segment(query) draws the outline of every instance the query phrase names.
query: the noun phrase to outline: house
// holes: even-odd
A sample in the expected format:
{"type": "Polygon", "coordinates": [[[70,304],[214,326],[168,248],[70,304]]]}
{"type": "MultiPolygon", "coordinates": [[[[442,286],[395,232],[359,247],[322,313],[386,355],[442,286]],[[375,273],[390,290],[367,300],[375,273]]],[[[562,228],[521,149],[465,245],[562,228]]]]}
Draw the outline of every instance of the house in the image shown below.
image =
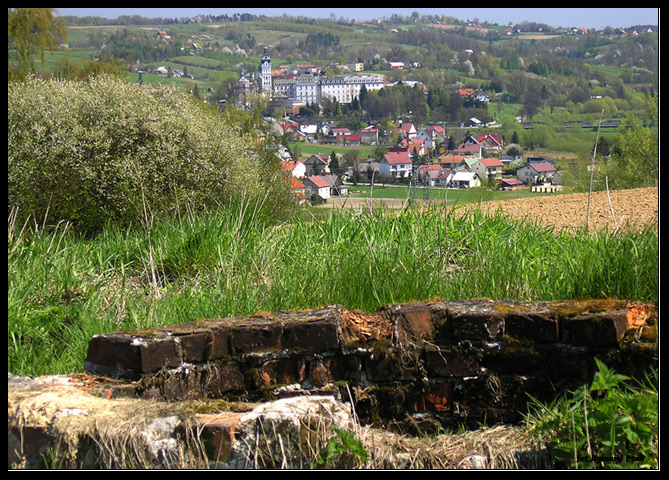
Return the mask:
{"type": "Polygon", "coordinates": [[[403,123],[398,125],[396,129],[397,134],[401,137],[412,139],[418,134],[413,123],[403,123]]]}
{"type": "Polygon", "coordinates": [[[330,198],[331,194],[331,187],[329,183],[321,176],[309,176],[304,178],[302,182],[305,186],[308,193],[311,195],[315,194],[319,196],[324,199],[330,198]]]}
{"type": "Polygon", "coordinates": [[[452,172],[451,185],[454,188],[470,188],[477,187],[481,185],[481,181],[476,172],[463,170],[452,172]]]}
{"type": "Polygon", "coordinates": [[[361,143],[365,144],[376,145],[378,142],[378,129],[374,128],[365,128],[367,129],[362,129],[360,135],[361,139],[361,143]]]}
{"type": "Polygon", "coordinates": [[[308,122],[306,123],[300,124],[300,128],[299,129],[307,138],[312,139],[316,136],[318,130],[318,126],[316,123],[308,122]]]}
{"type": "Polygon", "coordinates": [[[488,94],[484,91],[480,89],[476,89],[478,90],[473,94],[474,99],[478,101],[488,103],[489,99],[488,94]]]}
{"type": "Polygon", "coordinates": [[[458,146],[458,148],[452,152],[458,155],[476,156],[474,157],[478,158],[482,158],[482,149],[481,144],[477,144],[463,145],[465,144],[458,146]]]}
{"type": "Polygon", "coordinates": [[[476,128],[482,126],[483,124],[480,120],[475,117],[471,118],[465,122],[463,124],[464,127],[471,127],[476,128]]]}
{"type": "Polygon", "coordinates": [[[329,173],[329,166],[330,158],[329,154],[319,154],[312,154],[304,163],[306,170],[306,175],[319,175],[323,173],[329,173]]]}
{"type": "Polygon", "coordinates": [[[404,140],[402,144],[406,146],[411,156],[422,156],[426,154],[427,150],[424,144],[424,140],[416,138],[412,140],[404,140]]]}
{"type": "Polygon", "coordinates": [[[434,180],[443,170],[441,164],[429,164],[425,165],[420,165],[417,170],[419,177],[425,185],[434,186],[435,184],[434,180]]]}
{"type": "Polygon", "coordinates": [[[501,151],[503,144],[503,133],[485,133],[478,136],[478,142],[485,148],[494,150],[501,151]]]}
{"type": "Polygon", "coordinates": [[[337,135],[336,140],[337,144],[344,145],[352,145],[359,146],[361,143],[361,134],[351,134],[349,135],[337,135]]]}
{"type": "Polygon", "coordinates": [[[337,127],[332,127],[330,130],[331,135],[333,135],[336,137],[342,135],[351,135],[352,133],[348,127],[336,126],[337,127]]]}
{"type": "Polygon", "coordinates": [[[437,143],[443,143],[445,139],[445,132],[443,128],[444,127],[437,126],[433,127],[429,127],[420,131],[415,138],[423,140],[426,148],[430,149],[434,149],[437,143]]]}
{"type": "Polygon", "coordinates": [[[282,170],[286,172],[291,174],[295,178],[300,178],[306,175],[306,166],[300,161],[281,161],[281,166],[282,170]]]}
{"type": "Polygon", "coordinates": [[[451,153],[445,154],[438,158],[438,163],[445,169],[455,169],[461,165],[465,159],[472,159],[476,160],[479,158],[476,156],[458,155],[451,153]]]}
{"type": "Polygon", "coordinates": [[[474,95],[474,91],[473,88],[462,88],[458,89],[458,94],[462,97],[469,97],[474,95]]]}
{"type": "Polygon", "coordinates": [[[517,190],[524,185],[523,184],[522,182],[516,178],[502,178],[501,181],[501,189],[506,191],[513,190],[517,190]]]}
{"type": "Polygon", "coordinates": [[[431,177],[433,181],[435,186],[450,186],[453,176],[453,171],[451,170],[443,169],[435,174],[437,175],[432,174],[431,177]]]}
{"type": "Polygon", "coordinates": [[[306,194],[307,190],[305,185],[301,181],[294,177],[291,177],[290,182],[291,180],[291,189],[296,201],[300,205],[305,203],[308,198],[306,194]]]}
{"type": "Polygon", "coordinates": [[[395,178],[407,178],[410,176],[412,169],[412,161],[408,152],[403,151],[401,152],[395,152],[387,153],[379,163],[379,173],[384,176],[389,176],[395,178]]]}
{"type": "Polygon", "coordinates": [[[481,143],[478,139],[470,134],[467,134],[463,140],[463,145],[477,145],[481,143]]]}
{"type": "Polygon", "coordinates": [[[525,184],[548,183],[552,182],[557,172],[556,166],[549,162],[526,162],[517,169],[517,178],[525,184]]]}
{"type": "Polygon", "coordinates": [[[482,158],[472,165],[472,171],[474,171],[478,174],[479,178],[486,180],[491,178],[496,179],[500,179],[502,175],[502,171],[503,163],[499,159],[495,158],[482,158]]]}
{"type": "Polygon", "coordinates": [[[348,194],[348,188],[337,175],[320,175],[318,176],[311,176],[303,178],[303,182],[309,194],[316,194],[325,199],[329,198],[333,196],[346,195],[348,194]]]}
{"type": "Polygon", "coordinates": [[[334,196],[347,195],[348,193],[348,188],[341,180],[339,176],[335,175],[322,175],[321,177],[327,182],[330,187],[330,196],[334,196]]]}

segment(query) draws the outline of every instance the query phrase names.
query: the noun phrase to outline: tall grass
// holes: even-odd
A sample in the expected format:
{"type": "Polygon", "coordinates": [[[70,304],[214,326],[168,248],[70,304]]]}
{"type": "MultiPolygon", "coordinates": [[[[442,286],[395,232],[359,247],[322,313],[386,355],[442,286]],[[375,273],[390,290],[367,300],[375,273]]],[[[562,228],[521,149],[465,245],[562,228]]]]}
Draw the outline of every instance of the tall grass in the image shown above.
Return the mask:
{"type": "Polygon", "coordinates": [[[81,371],[89,339],[96,333],[267,311],[310,308],[331,304],[372,311],[384,304],[431,298],[462,299],[480,297],[497,299],[538,300],[614,297],[655,302],[659,298],[658,228],[649,228],[641,232],[566,234],[541,225],[514,221],[496,214],[486,216],[479,211],[445,213],[441,208],[406,208],[399,212],[381,211],[372,215],[346,210],[326,212],[279,224],[249,203],[205,213],[185,214],[173,220],[153,221],[149,226],[132,228],[108,223],[96,237],[84,237],[63,223],[51,227],[32,224],[17,225],[13,214],[8,221],[8,369],[18,375],[39,375],[81,371]]]}

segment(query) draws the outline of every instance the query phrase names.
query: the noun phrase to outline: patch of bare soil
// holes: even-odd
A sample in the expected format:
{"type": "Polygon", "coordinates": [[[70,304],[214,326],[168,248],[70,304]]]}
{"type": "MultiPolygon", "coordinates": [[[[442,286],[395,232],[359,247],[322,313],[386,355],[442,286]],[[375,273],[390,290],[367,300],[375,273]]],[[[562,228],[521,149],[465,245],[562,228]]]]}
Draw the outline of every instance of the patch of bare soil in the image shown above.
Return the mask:
{"type": "Polygon", "coordinates": [[[588,215],[588,193],[568,194],[558,194],[533,198],[488,202],[481,204],[481,208],[493,211],[500,209],[506,214],[517,219],[528,219],[553,227],[557,230],[565,229],[573,231],[588,224],[591,231],[606,229],[612,232],[619,228],[631,227],[634,231],[659,222],[659,189],[654,187],[602,192],[593,192],[591,196],[588,215]]]}

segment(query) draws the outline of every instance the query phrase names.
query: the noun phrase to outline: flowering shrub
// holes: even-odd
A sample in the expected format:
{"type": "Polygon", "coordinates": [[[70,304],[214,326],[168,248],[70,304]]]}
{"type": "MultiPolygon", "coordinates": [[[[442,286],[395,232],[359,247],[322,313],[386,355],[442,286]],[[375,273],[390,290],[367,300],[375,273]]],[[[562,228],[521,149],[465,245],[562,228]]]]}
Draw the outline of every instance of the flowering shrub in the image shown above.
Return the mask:
{"type": "Polygon", "coordinates": [[[21,83],[8,83],[8,200],[10,209],[18,209],[24,217],[32,213],[39,222],[47,215],[50,222],[65,220],[88,231],[96,230],[109,220],[135,221],[189,209],[197,210],[240,200],[252,201],[286,193],[282,183],[272,179],[267,173],[269,156],[259,153],[251,139],[241,133],[238,128],[225,122],[219,113],[183,91],[172,88],[130,84],[112,76],[98,76],[85,81],[62,81],[31,78],[21,83]]]}

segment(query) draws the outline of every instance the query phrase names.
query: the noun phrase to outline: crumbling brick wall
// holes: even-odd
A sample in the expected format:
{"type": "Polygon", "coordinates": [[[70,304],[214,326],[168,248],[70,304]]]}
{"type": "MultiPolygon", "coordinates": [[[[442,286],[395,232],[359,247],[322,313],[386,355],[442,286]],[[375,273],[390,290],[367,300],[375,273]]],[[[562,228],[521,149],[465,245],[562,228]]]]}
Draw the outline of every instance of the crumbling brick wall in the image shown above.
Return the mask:
{"type": "Polygon", "coordinates": [[[332,394],[344,401],[351,401],[362,423],[391,423],[401,428],[414,428],[418,414],[427,414],[440,425],[509,423],[521,420],[530,396],[546,401],[590,381],[595,371],[595,357],[621,373],[639,377],[651,367],[657,368],[657,307],[612,300],[545,302],[499,302],[487,300],[453,301],[436,300],[384,306],[376,312],[349,311],[336,305],[307,311],[260,313],[246,317],[210,319],[140,331],[123,331],[95,336],[90,342],[84,368],[89,372],[124,379],[109,391],[109,395],[127,395],[168,400],[207,398],[258,401],[303,394],[332,394]]]}

